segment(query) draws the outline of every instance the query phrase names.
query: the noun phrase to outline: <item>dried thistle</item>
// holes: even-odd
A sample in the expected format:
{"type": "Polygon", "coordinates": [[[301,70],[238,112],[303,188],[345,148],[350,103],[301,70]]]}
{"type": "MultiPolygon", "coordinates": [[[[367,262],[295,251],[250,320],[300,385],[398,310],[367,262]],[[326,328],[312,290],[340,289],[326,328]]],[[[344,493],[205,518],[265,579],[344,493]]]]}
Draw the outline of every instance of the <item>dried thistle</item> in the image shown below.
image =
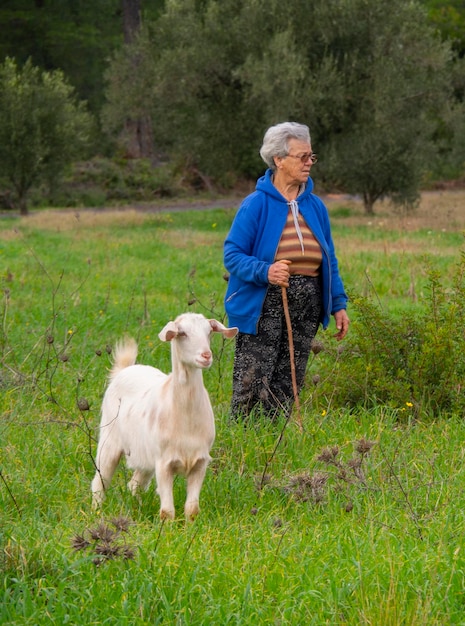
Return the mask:
{"type": "Polygon", "coordinates": [[[356,457],[351,459],[347,462],[347,466],[352,470],[356,478],[360,481],[365,484],[366,480],[365,475],[362,468],[363,457],[356,457]]]}
{"type": "Polygon", "coordinates": [[[89,541],[85,539],[86,538],[81,535],[77,535],[73,538],[72,545],[73,549],[77,551],[79,550],[83,550],[90,546],[91,545],[89,541]]]}
{"type": "Polygon", "coordinates": [[[362,463],[362,459],[359,457],[356,457],[349,459],[347,462],[348,467],[354,470],[354,471],[361,467],[362,463]]]}
{"type": "Polygon", "coordinates": [[[311,344],[311,349],[312,353],[316,355],[323,351],[324,351],[325,348],[323,342],[314,339],[311,344]]]}
{"type": "Polygon", "coordinates": [[[78,408],[82,411],[87,411],[91,408],[87,399],[83,397],[80,397],[77,402],[78,408]]]}
{"type": "Polygon", "coordinates": [[[332,447],[327,447],[322,450],[320,454],[317,458],[317,460],[327,464],[338,464],[337,459],[337,455],[338,457],[340,451],[338,446],[330,446],[332,447]]]}
{"type": "Polygon", "coordinates": [[[292,477],[288,485],[283,489],[288,493],[292,493],[295,499],[302,502],[311,501],[318,503],[324,500],[325,494],[325,488],[328,478],[326,474],[321,473],[309,474],[305,473],[292,477]]]}
{"type": "Polygon", "coordinates": [[[114,558],[120,554],[121,550],[120,546],[110,543],[105,542],[100,544],[96,544],[95,549],[95,553],[98,555],[103,556],[108,559],[114,558]]]}
{"type": "Polygon", "coordinates": [[[126,545],[122,547],[121,552],[122,557],[126,559],[131,559],[131,560],[135,558],[135,549],[130,546],[126,545]]]}
{"type": "Polygon", "coordinates": [[[110,528],[103,523],[100,523],[97,527],[93,529],[89,529],[89,533],[91,537],[94,541],[102,541],[107,543],[112,541],[115,536],[115,532],[110,528]]]}
{"type": "Polygon", "coordinates": [[[358,441],[357,442],[355,448],[356,452],[357,452],[363,456],[369,453],[371,449],[376,443],[377,442],[366,440],[368,439],[363,438],[358,441]]]}
{"type": "Polygon", "coordinates": [[[112,518],[111,522],[117,531],[112,530],[109,526],[102,522],[97,527],[88,529],[84,532],[89,536],[89,540],[84,535],[77,535],[73,538],[72,547],[76,550],[83,550],[87,549],[93,552],[95,556],[93,562],[97,567],[106,561],[118,557],[126,559],[133,559],[135,554],[135,549],[125,543],[117,543],[121,532],[127,532],[132,522],[124,516],[112,518]]]}
{"type": "Polygon", "coordinates": [[[119,517],[112,518],[110,521],[115,527],[118,531],[124,532],[128,532],[129,528],[133,523],[132,521],[127,518],[123,516],[119,516],[119,517]]]}
{"type": "Polygon", "coordinates": [[[351,478],[350,477],[347,472],[346,468],[342,466],[340,466],[339,471],[337,475],[337,478],[345,482],[352,482],[351,478]]]}

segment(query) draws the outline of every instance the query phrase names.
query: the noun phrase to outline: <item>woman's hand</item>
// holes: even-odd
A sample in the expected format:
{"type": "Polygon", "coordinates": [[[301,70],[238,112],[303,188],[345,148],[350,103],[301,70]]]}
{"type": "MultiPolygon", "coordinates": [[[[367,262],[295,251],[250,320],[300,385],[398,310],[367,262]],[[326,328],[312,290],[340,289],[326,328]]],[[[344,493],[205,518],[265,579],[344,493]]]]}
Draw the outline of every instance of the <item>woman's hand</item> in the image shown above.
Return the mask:
{"type": "Polygon", "coordinates": [[[288,288],[289,284],[289,266],[291,265],[291,261],[287,260],[281,260],[272,264],[269,269],[268,274],[268,280],[270,284],[288,288]]]}
{"type": "Polygon", "coordinates": [[[337,332],[334,336],[339,341],[343,339],[346,335],[349,327],[350,322],[345,309],[337,311],[334,316],[337,332]]]}

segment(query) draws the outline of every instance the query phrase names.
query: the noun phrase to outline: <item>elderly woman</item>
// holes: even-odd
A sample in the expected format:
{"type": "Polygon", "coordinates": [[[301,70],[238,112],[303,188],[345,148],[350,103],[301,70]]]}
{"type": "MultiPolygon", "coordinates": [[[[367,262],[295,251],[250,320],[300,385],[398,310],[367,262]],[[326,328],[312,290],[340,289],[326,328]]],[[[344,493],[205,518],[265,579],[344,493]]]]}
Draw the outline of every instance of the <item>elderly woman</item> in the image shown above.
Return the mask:
{"type": "Polygon", "coordinates": [[[230,275],[225,300],[225,306],[230,325],[239,327],[235,349],[231,411],[233,418],[248,417],[252,411],[273,418],[281,412],[287,417],[294,401],[289,344],[281,287],[286,287],[294,348],[295,373],[298,390],[302,387],[312,342],[320,325],[327,328],[332,314],[335,319],[337,340],[343,339],[348,331],[349,319],[346,312],[347,298],[339,272],[332,238],[328,212],[323,202],[314,194],[310,172],[317,159],[312,150],[309,127],[291,121],[270,127],[266,132],[260,154],[269,168],[257,182],[255,191],[244,199],[236,215],[224,245],[224,264],[230,275]]]}

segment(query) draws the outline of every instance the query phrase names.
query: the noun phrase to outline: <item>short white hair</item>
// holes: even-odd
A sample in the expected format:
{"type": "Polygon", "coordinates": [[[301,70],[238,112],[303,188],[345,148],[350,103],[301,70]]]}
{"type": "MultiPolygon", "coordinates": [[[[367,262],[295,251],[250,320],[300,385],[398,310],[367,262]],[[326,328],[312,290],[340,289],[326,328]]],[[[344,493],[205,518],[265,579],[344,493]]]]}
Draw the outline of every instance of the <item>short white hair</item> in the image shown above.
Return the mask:
{"type": "Polygon", "coordinates": [[[290,139],[295,139],[306,142],[310,144],[311,142],[309,126],[294,122],[284,122],[276,125],[272,126],[266,131],[260,151],[260,155],[266,164],[274,171],[276,168],[274,157],[285,157],[288,153],[288,143],[290,139]]]}

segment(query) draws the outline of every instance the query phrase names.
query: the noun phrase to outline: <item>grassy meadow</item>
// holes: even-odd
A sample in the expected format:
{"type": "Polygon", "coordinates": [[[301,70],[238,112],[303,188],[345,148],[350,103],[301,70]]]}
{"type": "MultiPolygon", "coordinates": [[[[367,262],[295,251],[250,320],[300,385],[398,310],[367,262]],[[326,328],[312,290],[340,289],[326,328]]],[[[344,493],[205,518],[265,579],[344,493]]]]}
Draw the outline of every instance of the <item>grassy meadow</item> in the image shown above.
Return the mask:
{"type": "MultiPolygon", "coordinates": [[[[350,409],[314,400],[312,386],[306,385],[302,400],[302,433],[294,419],[288,424],[256,423],[247,427],[228,421],[234,343],[213,337],[214,365],[204,376],[216,414],[217,436],[201,497],[201,513],[194,523],[185,523],[182,512],[185,490],[184,479],[175,480],[176,521],[160,523],[154,486],[136,499],[125,489],[129,474],[121,462],[101,511],[91,510],[90,483],[93,475],[100,406],[114,343],[126,333],[138,339],[139,361],[170,371],[170,346],[159,341],[158,333],[167,321],[187,309],[223,319],[224,272],[221,246],[235,212],[218,201],[216,208],[198,210],[40,211],[26,218],[0,216],[0,275],[2,288],[0,342],[0,624],[17,625],[272,625],[442,626],[465,623],[465,424],[459,415],[443,415],[435,420],[410,415],[410,405],[350,409]]],[[[342,276],[349,292],[369,295],[399,314],[421,307],[427,283],[426,260],[447,280],[462,255],[465,224],[465,192],[426,193],[414,215],[404,215],[381,203],[372,217],[365,216],[359,202],[341,197],[327,197],[342,276]]],[[[317,360],[310,361],[308,379],[318,373],[317,360]]]]}

